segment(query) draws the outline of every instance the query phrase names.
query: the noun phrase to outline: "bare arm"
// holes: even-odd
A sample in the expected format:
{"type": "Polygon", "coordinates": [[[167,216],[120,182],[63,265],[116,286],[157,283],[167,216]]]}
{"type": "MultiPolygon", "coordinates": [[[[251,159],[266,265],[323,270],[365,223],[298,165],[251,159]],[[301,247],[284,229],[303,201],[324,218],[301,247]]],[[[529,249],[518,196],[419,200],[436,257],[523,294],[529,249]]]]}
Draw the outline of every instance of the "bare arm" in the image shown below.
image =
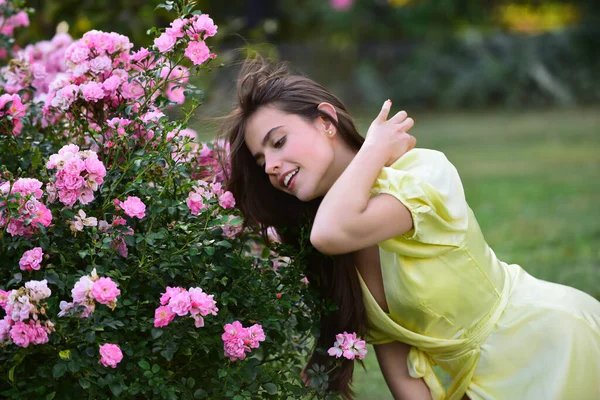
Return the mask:
{"type": "Polygon", "coordinates": [[[407,358],[411,347],[409,345],[399,342],[390,342],[392,343],[377,345],[374,346],[379,364],[387,384],[395,400],[431,400],[432,398],[428,387],[422,378],[417,379],[413,378],[409,375],[407,364],[407,358]]]}
{"type": "Polygon", "coordinates": [[[370,190],[381,170],[414,146],[415,142],[414,138],[405,132],[413,126],[413,120],[406,117],[406,113],[402,112],[386,121],[391,103],[386,102],[380,114],[370,127],[367,139],[352,161],[330,189],[319,207],[311,233],[311,242],[321,252],[327,254],[336,254],[349,253],[375,244],[408,231],[412,228],[413,222],[410,213],[406,207],[392,196],[383,194],[370,199],[370,190]]]}

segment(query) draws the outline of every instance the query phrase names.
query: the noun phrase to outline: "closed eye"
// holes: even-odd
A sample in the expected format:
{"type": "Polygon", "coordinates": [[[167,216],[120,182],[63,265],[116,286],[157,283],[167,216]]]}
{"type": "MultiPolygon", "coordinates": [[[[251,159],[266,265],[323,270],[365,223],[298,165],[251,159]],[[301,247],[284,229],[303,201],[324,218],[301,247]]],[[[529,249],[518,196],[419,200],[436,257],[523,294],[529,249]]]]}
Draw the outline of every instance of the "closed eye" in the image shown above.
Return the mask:
{"type": "Polygon", "coordinates": [[[276,148],[280,148],[284,145],[286,140],[286,136],[281,137],[278,141],[274,143],[273,147],[276,148]]]}

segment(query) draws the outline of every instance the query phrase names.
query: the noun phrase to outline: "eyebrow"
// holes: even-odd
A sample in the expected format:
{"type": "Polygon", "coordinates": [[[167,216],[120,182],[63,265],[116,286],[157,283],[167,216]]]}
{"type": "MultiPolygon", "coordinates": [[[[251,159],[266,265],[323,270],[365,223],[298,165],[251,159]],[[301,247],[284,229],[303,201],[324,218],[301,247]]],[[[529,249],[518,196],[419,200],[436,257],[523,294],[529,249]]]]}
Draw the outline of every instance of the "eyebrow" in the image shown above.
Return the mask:
{"type": "MultiPolygon", "coordinates": [[[[264,148],[270,139],[272,133],[283,126],[283,125],[272,128],[268,131],[264,137],[262,141],[262,145],[264,148]]],[[[253,155],[253,157],[257,162],[260,157],[264,157],[264,155],[262,152],[258,152],[253,155]]]]}

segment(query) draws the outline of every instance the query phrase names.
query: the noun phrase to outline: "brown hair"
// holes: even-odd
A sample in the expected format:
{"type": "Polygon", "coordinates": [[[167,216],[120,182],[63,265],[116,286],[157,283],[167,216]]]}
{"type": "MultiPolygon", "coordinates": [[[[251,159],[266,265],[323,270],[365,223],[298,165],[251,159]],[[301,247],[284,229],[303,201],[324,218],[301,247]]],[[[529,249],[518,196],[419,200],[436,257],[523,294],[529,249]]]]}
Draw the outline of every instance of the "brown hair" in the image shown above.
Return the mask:
{"type": "MultiPolygon", "coordinates": [[[[299,248],[311,243],[300,243],[307,238],[301,235],[301,227],[311,226],[322,197],[306,203],[273,187],[265,171],[258,166],[245,143],[244,136],[248,119],[261,107],[270,105],[284,112],[300,116],[311,122],[318,117],[324,117],[333,123],[342,139],[354,149],[358,150],[364,140],[359,134],[351,117],[342,102],[322,86],[306,77],[292,74],[286,63],[271,64],[260,57],[246,60],[241,69],[237,83],[237,103],[231,113],[225,117],[218,134],[227,139],[230,145],[230,171],[227,176],[228,188],[234,195],[238,207],[245,215],[247,225],[259,231],[266,237],[266,229],[272,225],[285,243],[299,248]],[[337,113],[338,122],[316,107],[323,101],[333,105],[337,113]]],[[[320,334],[315,347],[327,349],[333,345],[337,332],[355,332],[364,338],[366,331],[366,317],[361,288],[351,255],[326,256],[314,251],[308,260],[306,275],[312,284],[318,284],[322,299],[331,299],[339,309],[328,315],[322,314],[320,334]]],[[[346,400],[352,397],[351,385],[354,363],[350,360],[344,360],[341,366],[330,373],[329,388],[340,392],[346,400]]],[[[324,365],[330,357],[313,351],[307,366],[311,368],[314,363],[324,365]]]]}

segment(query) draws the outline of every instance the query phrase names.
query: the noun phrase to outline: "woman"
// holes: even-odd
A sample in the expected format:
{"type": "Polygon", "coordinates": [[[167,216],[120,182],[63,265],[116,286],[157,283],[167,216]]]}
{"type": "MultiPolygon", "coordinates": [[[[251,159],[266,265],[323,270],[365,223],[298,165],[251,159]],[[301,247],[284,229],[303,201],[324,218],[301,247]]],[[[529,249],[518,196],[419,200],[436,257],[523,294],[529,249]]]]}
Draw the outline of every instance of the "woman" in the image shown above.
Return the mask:
{"type": "MultiPolygon", "coordinates": [[[[414,123],[403,111],[389,117],[391,101],[386,101],[363,140],[343,104],[323,87],[304,77],[289,74],[285,66],[273,66],[259,60],[246,62],[239,76],[237,106],[223,124],[221,134],[227,136],[231,146],[229,187],[251,226],[276,228],[285,242],[300,245],[300,228],[311,224],[310,241],[319,252],[334,257],[316,256],[309,264],[309,280],[319,283],[322,295],[331,298],[340,308],[332,317],[323,318],[318,347],[330,347],[336,333],[347,331],[365,335],[374,347],[384,376],[395,399],[600,399],[600,302],[575,289],[535,279],[517,265],[509,265],[497,259],[484,240],[476,220],[466,202],[458,172],[441,152],[413,148],[416,140],[407,133],[414,123]],[[453,376],[452,384],[446,391],[431,368],[436,364],[453,376]]],[[[346,362],[330,376],[330,386],[349,398],[353,364],[346,362]]],[[[320,361],[321,355],[314,353],[308,365],[320,361]]]]}

